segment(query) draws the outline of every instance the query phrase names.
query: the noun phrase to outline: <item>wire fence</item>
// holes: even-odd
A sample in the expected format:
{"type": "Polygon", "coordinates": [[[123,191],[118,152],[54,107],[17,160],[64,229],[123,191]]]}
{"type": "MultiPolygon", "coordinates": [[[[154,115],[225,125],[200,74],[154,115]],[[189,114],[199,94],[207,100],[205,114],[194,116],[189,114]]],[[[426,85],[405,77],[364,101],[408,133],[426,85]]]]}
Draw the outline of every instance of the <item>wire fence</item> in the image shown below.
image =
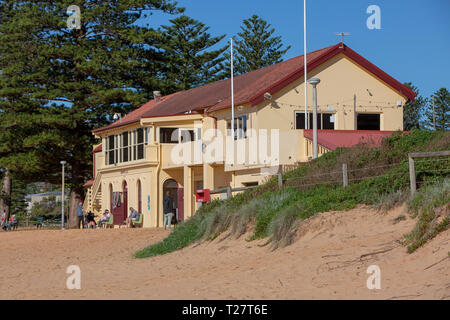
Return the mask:
{"type": "MultiPolygon", "coordinates": [[[[375,166],[369,166],[361,168],[348,168],[344,163],[340,171],[335,170],[318,174],[306,174],[302,176],[294,177],[290,177],[283,179],[282,184],[279,180],[279,185],[288,185],[297,187],[301,189],[322,185],[336,185],[343,184],[345,187],[349,182],[356,183],[366,180],[384,176],[388,174],[393,177],[406,177],[411,174],[408,172],[408,162],[406,159],[400,162],[375,166]],[[401,172],[389,172],[398,167],[401,172]],[[312,180],[319,177],[320,181],[312,182],[312,180]],[[371,175],[369,171],[378,171],[371,175]],[[399,168],[403,164],[405,168],[399,168]]],[[[422,179],[428,175],[432,175],[447,176],[450,172],[450,157],[446,154],[444,158],[440,155],[436,156],[430,155],[431,158],[418,158],[415,162],[414,176],[417,177],[416,182],[420,187],[432,182],[422,179]]],[[[405,180],[402,184],[408,185],[409,181],[405,180]]]]}

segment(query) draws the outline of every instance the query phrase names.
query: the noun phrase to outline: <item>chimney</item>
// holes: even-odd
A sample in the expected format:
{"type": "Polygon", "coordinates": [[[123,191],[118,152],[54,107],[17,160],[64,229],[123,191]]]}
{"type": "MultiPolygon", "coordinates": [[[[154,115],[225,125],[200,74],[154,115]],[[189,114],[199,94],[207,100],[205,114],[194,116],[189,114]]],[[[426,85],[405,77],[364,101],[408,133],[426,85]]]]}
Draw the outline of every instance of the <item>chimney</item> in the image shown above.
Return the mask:
{"type": "Polygon", "coordinates": [[[161,99],[161,92],[159,91],[153,91],[153,93],[154,99],[156,103],[160,101],[161,99]]]}

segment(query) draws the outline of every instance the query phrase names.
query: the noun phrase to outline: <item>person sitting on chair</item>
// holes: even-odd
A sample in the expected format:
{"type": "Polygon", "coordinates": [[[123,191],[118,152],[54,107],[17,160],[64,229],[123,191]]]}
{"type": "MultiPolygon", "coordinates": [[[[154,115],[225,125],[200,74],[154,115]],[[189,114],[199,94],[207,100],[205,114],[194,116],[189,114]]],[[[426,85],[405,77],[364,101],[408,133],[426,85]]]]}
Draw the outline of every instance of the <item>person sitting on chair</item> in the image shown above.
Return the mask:
{"type": "Polygon", "coordinates": [[[13,214],[9,221],[8,226],[8,230],[11,230],[12,226],[13,228],[17,228],[17,226],[18,222],[15,214],[13,214]]]}
{"type": "Polygon", "coordinates": [[[101,228],[103,224],[107,222],[109,220],[110,216],[109,210],[107,209],[106,209],[103,214],[98,223],[98,227],[101,228]]]}
{"type": "Polygon", "coordinates": [[[139,218],[139,214],[134,208],[130,207],[130,214],[128,218],[126,219],[126,223],[128,228],[132,227],[134,221],[135,221],[139,218]]]}

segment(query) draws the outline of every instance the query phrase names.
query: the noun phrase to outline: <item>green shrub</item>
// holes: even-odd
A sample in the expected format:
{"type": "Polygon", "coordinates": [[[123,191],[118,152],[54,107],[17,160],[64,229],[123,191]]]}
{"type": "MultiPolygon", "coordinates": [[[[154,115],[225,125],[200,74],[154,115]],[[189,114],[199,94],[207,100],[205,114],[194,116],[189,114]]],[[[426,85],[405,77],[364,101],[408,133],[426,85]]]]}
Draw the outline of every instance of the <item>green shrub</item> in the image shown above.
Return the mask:
{"type": "MultiPolygon", "coordinates": [[[[255,225],[250,240],[268,237],[274,248],[290,244],[293,240],[293,230],[298,220],[306,219],[317,213],[338,210],[349,210],[360,204],[372,205],[387,209],[399,203],[409,191],[409,176],[408,153],[413,152],[446,150],[450,149],[450,132],[414,131],[408,134],[398,132],[383,140],[381,147],[373,148],[364,143],[352,148],[340,149],[325,154],[316,160],[300,165],[294,170],[284,173],[285,187],[278,191],[277,178],[271,178],[263,185],[223,201],[214,201],[201,207],[195,215],[175,229],[168,238],[137,253],[136,257],[146,257],[170,252],[184,247],[195,241],[213,239],[229,229],[228,236],[235,235],[240,236],[247,232],[249,225],[255,225]],[[350,184],[346,189],[341,186],[342,176],[342,163],[348,163],[350,184]]],[[[409,204],[413,211],[420,216],[418,224],[409,239],[412,247],[416,247],[437,232],[448,227],[448,219],[430,229],[429,225],[433,218],[432,209],[444,201],[448,201],[448,193],[444,198],[437,196],[430,196],[427,190],[425,195],[418,194],[409,204]]],[[[417,161],[416,166],[418,183],[434,184],[450,174],[449,162],[417,161]]]]}

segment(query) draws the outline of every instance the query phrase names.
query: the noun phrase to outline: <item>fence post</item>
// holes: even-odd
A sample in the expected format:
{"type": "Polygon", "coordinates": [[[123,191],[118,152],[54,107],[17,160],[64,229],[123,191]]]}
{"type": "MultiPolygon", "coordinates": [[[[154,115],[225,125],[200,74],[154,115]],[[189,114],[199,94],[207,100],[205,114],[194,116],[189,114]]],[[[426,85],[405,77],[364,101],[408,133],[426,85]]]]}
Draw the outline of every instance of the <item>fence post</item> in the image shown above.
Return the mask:
{"type": "Polygon", "coordinates": [[[283,185],[283,178],[282,173],[278,173],[278,188],[281,189],[283,185]]]}
{"type": "Polygon", "coordinates": [[[343,175],[343,187],[347,187],[348,185],[348,168],[346,163],[343,163],[342,167],[343,175]]]}
{"type": "Polygon", "coordinates": [[[409,157],[409,167],[410,179],[410,183],[411,195],[413,196],[416,191],[416,175],[415,171],[414,158],[410,156],[409,157]]]}
{"type": "Polygon", "coordinates": [[[229,185],[227,188],[227,199],[230,199],[232,196],[232,189],[229,185]]]}

